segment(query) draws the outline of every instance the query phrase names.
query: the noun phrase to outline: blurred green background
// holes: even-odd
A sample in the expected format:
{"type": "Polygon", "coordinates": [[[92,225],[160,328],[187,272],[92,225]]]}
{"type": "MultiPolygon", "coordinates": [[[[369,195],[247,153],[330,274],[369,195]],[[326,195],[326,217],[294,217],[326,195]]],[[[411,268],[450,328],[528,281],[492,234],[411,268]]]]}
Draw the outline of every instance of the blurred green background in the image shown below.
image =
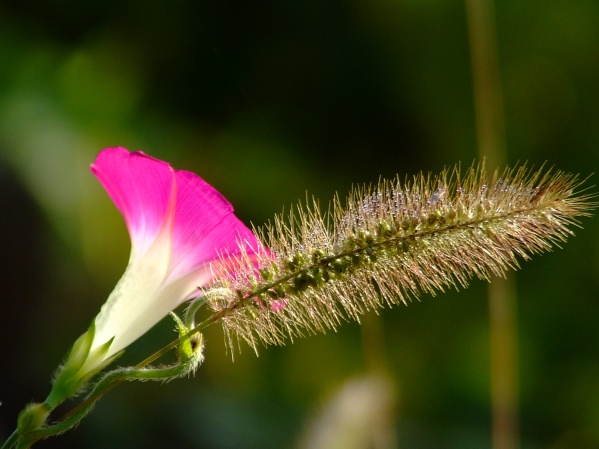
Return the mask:
{"type": "MultiPolygon", "coordinates": [[[[337,190],[343,195],[353,184],[441,169],[459,162],[469,166],[477,154],[465,4],[454,0],[292,1],[237,2],[227,1],[132,1],[4,0],[0,3],[0,418],[0,439],[13,430],[17,412],[28,402],[46,397],[51,375],[73,341],[86,329],[126,266],[130,245],[123,220],[87,168],[103,147],[120,145],[145,152],[201,175],[230,199],[243,221],[258,225],[312,193],[326,204],[337,190]]],[[[365,410],[391,441],[403,448],[490,448],[489,349],[486,285],[475,280],[470,289],[431,297],[366,318],[364,327],[349,323],[336,332],[300,340],[281,348],[263,348],[258,358],[245,346],[232,362],[217,326],[207,332],[206,360],[196,377],[167,384],[125,384],[109,394],[77,430],[38,446],[49,448],[266,448],[305,447],[315,427],[336,421],[330,407],[341,390],[349,396],[347,410],[365,410]],[[374,364],[388,374],[383,383],[367,382],[374,364]]],[[[597,298],[599,227],[596,219],[589,219],[563,249],[535,258],[517,274],[518,299],[521,448],[599,448],[599,302],[597,298]]],[[[496,18],[509,162],[550,163],[586,177],[599,166],[599,1],[551,0],[543,2],[496,1],[496,18]]],[[[175,336],[166,321],[128,350],[123,362],[140,360],[175,336]]]]}

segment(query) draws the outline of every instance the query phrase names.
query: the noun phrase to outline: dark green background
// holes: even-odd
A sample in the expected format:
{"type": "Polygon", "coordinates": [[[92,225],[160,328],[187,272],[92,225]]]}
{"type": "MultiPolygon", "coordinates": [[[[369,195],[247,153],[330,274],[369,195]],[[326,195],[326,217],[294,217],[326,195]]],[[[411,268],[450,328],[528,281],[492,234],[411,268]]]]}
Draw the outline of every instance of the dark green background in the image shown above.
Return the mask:
{"type": "MultiPolygon", "coordinates": [[[[87,168],[102,147],[119,145],[141,150],[201,175],[230,199],[242,220],[260,225],[310,192],[326,203],[336,190],[344,195],[352,184],[440,169],[458,162],[468,165],[477,157],[466,16],[463,2],[450,0],[296,1],[234,2],[229,1],[159,2],[3,0],[0,9],[0,438],[12,431],[18,410],[30,401],[46,397],[51,375],[73,340],[85,330],[126,266],[130,243],[121,218],[87,168]]],[[[246,347],[231,362],[218,327],[207,332],[206,361],[195,378],[164,384],[128,384],[110,393],[76,431],[38,446],[49,448],[267,448],[294,447],[324,404],[347,381],[367,373],[361,327],[351,322],[335,333],[300,340],[284,348],[263,348],[258,358],[246,347]]],[[[525,263],[517,276],[518,296],[521,430],[522,448],[599,448],[599,328],[597,219],[588,219],[565,248],[525,263]]],[[[509,161],[546,162],[586,176],[597,170],[599,141],[599,1],[536,1],[498,0],[496,14],[509,161]]],[[[446,294],[382,312],[384,361],[395,390],[393,425],[400,448],[490,448],[488,317],[485,284],[476,280],[469,290],[446,294]]],[[[166,322],[130,348],[125,360],[138,361],[171,339],[171,323],[166,322]]]]}

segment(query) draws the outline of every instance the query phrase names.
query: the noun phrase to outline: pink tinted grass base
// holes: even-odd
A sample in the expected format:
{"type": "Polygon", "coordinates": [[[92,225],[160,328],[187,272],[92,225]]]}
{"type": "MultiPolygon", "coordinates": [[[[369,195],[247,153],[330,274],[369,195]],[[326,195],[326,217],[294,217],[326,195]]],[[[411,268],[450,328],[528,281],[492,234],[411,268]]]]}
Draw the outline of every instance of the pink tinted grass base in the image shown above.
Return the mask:
{"type": "Polygon", "coordinates": [[[274,300],[270,302],[270,307],[271,311],[275,312],[279,312],[283,310],[285,308],[286,304],[286,300],[282,299],[280,300],[274,300]]]}

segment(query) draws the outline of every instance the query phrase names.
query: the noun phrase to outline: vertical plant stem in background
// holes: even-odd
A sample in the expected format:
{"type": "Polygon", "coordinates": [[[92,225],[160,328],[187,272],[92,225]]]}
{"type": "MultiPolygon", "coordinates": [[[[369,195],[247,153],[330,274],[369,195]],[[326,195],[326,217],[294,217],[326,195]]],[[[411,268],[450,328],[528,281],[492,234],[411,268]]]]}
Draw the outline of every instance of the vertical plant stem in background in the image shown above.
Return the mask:
{"type": "Polygon", "coordinates": [[[512,272],[505,278],[494,278],[489,287],[490,343],[491,379],[491,393],[493,412],[493,449],[515,449],[518,445],[518,377],[517,324],[515,284],[515,277],[512,272]]]}
{"type": "Polygon", "coordinates": [[[386,393],[389,393],[387,399],[384,403],[379,404],[378,415],[379,419],[372,423],[371,434],[372,439],[371,444],[372,449],[397,449],[397,438],[393,416],[396,404],[395,386],[388,371],[385,341],[384,334],[384,324],[382,318],[378,313],[370,312],[365,315],[361,325],[367,375],[373,379],[377,379],[386,388],[386,393]]]}
{"type": "MultiPolygon", "coordinates": [[[[492,448],[497,449],[512,449],[518,446],[518,405],[517,328],[515,286],[513,273],[504,278],[495,277],[489,286],[490,347],[492,419],[492,448]]],[[[470,43],[477,136],[479,157],[486,161],[487,167],[491,170],[506,163],[506,153],[504,139],[503,106],[496,41],[492,0],[466,0],[470,43]]]]}

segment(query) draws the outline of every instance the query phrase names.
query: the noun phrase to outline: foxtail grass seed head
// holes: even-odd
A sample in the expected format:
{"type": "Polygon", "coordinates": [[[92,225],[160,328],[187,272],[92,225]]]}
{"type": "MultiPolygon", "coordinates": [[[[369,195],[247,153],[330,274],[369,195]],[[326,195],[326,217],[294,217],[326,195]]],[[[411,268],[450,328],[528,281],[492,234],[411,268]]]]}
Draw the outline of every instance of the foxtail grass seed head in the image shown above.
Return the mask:
{"type": "Polygon", "coordinates": [[[462,174],[459,167],[446,170],[437,176],[419,174],[410,181],[381,181],[378,185],[355,188],[343,203],[337,196],[327,212],[322,214],[316,201],[275,217],[274,221],[258,232],[272,253],[261,256],[256,270],[256,255],[239,257],[240,269],[232,273],[226,269],[215,275],[216,285],[204,298],[214,313],[208,322],[221,321],[229,345],[232,349],[245,340],[255,351],[258,344],[282,344],[285,340],[335,328],[345,320],[359,320],[364,312],[400,303],[448,289],[467,287],[472,277],[488,280],[495,275],[503,276],[507,269],[518,269],[520,261],[560,245],[573,233],[572,228],[596,206],[593,195],[581,189],[582,181],[575,175],[544,168],[538,170],[523,165],[487,176],[483,165],[475,165],[462,174]]]}

